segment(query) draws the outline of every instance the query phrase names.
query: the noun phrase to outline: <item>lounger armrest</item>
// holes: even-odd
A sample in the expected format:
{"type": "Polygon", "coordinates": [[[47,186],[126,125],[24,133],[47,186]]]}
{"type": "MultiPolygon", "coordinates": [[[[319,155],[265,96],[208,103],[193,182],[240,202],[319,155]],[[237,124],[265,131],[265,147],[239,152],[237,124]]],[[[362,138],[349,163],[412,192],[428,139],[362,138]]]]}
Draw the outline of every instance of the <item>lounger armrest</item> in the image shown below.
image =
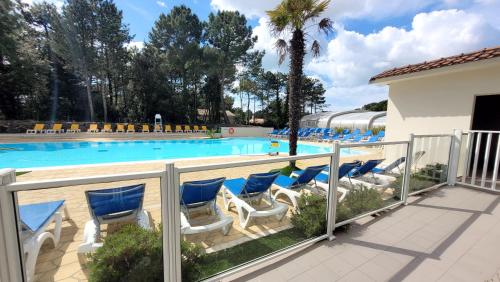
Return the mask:
{"type": "Polygon", "coordinates": [[[184,213],[185,212],[181,212],[181,234],[184,234],[186,230],[190,229],[191,227],[191,225],[187,219],[187,218],[184,213]]]}
{"type": "Polygon", "coordinates": [[[240,207],[244,209],[249,213],[253,213],[257,210],[251,206],[245,201],[237,197],[234,197],[232,200],[235,205],[240,207]]]}
{"type": "Polygon", "coordinates": [[[210,224],[197,226],[191,226],[183,212],[181,212],[181,234],[196,234],[205,232],[209,232],[214,230],[223,229],[224,235],[227,235],[233,221],[233,218],[224,214],[217,208],[215,211],[219,219],[215,222],[210,224]]]}
{"type": "Polygon", "coordinates": [[[85,224],[84,231],[84,238],[83,242],[78,248],[78,253],[92,253],[96,251],[97,249],[103,245],[103,243],[97,243],[97,241],[99,237],[100,230],[99,225],[96,221],[92,220],[90,220],[85,224]]]}
{"type": "Polygon", "coordinates": [[[150,218],[148,212],[144,210],[140,210],[137,217],[137,224],[141,227],[147,230],[151,230],[152,228],[150,221],[150,218]]]}

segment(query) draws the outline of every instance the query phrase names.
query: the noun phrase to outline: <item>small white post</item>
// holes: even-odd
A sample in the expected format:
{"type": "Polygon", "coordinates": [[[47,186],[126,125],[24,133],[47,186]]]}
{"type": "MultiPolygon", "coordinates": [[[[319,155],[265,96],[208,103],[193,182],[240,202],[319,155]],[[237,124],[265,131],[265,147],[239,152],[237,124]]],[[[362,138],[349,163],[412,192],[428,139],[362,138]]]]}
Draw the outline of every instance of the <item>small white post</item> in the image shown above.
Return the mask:
{"type": "Polygon", "coordinates": [[[327,231],[328,239],[331,241],[335,239],[333,232],[335,228],[336,218],[337,196],[339,178],[340,147],[340,144],[337,140],[333,145],[333,155],[330,161],[330,169],[329,173],[330,179],[329,183],[327,207],[327,231]]]}
{"type": "Polygon", "coordinates": [[[181,268],[180,237],[180,212],[178,180],[179,174],[176,169],[173,162],[168,162],[166,165],[165,172],[162,177],[160,185],[161,189],[161,203],[163,232],[163,248],[164,270],[164,282],[175,281],[181,281],[181,268]]]}
{"type": "Polygon", "coordinates": [[[414,138],[414,134],[410,134],[410,140],[408,144],[406,159],[404,174],[404,178],[403,185],[401,193],[402,200],[405,206],[406,204],[407,206],[407,201],[408,195],[410,188],[410,180],[412,171],[413,154],[414,138]]]}
{"type": "Polygon", "coordinates": [[[14,169],[1,169],[0,172],[0,281],[23,281],[23,270],[19,246],[20,246],[15,212],[15,204],[12,192],[7,191],[6,186],[16,181],[16,173],[14,169]]]}
{"type": "Polygon", "coordinates": [[[447,184],[451,186],[455,186],[458,172],[458,169],[460,157],[460,152],[462,140],[462,130],[456,130],[455,128],[454,133],[451,137],[451,143],[452,143],[450,151],[449,167],[448,172],[447,180],[447,184]]]}

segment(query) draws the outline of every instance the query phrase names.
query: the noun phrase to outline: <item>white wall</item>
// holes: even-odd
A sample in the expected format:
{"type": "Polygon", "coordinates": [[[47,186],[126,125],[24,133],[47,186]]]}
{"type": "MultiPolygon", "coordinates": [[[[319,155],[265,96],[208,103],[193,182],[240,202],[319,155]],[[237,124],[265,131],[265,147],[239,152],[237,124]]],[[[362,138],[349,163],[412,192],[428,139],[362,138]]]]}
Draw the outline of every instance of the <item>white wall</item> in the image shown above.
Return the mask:
{"type": "MultiPolygon", "coordinates": [[[[469,130],[473,113],[474,99],[475,95],[500,94],[500,63],[479,68],[404,80],[399,80],[390,84],[386,127],[386,141],[393,141],[408,140],[410,133],[419,134],[453,134],[453,129],[469,130]]],[[[415,140],[414,152],[425,151],[425,155],[418,163],[419,167],[434,163],[447,163],[450,139],[445,137],[440,138],[425,138],[415,140]]],[[[385,153],[386,160],[393,160],[402,154],[388,147],[385,153]]]]}
{"type": "Polygon", "coordinates": [[[397,140],[407,140],[410,133],[421,134],[452,134],[453,129],[469,130],[471,122],[475,95],[500,94],[500,64],[492,65],[483,68],[451,73],[394,82],[390,84],[388,106],[386,130],[386,140],[390,141],[397,140]]]}
{"type": "Polygon", "coordinates": [[[272,132],[274,128],[268,127],[223,127],[222,126],[221,131],[223,137],[267,137],[267,134],[272,132]],[[230,129],[232,129],[233,133],[230,133],[230,129]]]}

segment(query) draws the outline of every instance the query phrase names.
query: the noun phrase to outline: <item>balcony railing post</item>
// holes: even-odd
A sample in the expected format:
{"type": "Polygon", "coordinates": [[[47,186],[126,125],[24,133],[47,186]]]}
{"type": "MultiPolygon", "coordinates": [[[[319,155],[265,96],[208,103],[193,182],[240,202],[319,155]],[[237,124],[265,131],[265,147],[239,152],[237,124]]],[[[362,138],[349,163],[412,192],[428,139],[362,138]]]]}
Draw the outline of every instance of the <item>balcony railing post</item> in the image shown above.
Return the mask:
{"type": "Polygon", "coordinates": [[[161,203],[163,232],[163,247],[164,269],[164,282],[177,281],[181,281],[181,264],[180,241],[180,214],[178,180],[179,175],[173,163],[171,162],[166,164],[166,168],[160,183],[161,191],[161,203]]]}
{"type": "Polygon", "coordinates": [[[16,181],[16,173],[14,169],[2,169],[0,172],[0,267],[0,281],[22,281],[23,279],[22,263],[20,253],[19,237],[17,235],[15,208],[13,193],[6,190],[5,186],[16,181]]]}
{"type": "Polygon", "coordinates": [[[339,179],[338,179],[340,156],[340,145],[337,140],[333,145],[333,155],[330,159],[330,169],[329,173],[330,177],[328,193],[328,202],[327,209],[328,207],[327,216],[327,234],[330,241],[335,239],[333,232],[335,227],[336,219],[337,195],[339,179]]]}
{"type": "Polygon", "coordinates": [[[448,170],[447,183],[448,185],[453,186],[456,184],[456,180],[458,175],[458,168],[459,164],[461,147],[462,141],[462,130],[454,130],[454,134],[451,137],[451,144],[449,162],[448,170]]]}
{"type": "Polygon", "coordinates": [[[410,188],[410,181],[412,170],[413,155],[414,139],[415,139],[414,134],[410,134],[410,139],[408,145],[406,158],[404,174],[404,178],[403,185],[401,193],[402,200],[405,205],[407,204],[407,200],[410,188]]]}

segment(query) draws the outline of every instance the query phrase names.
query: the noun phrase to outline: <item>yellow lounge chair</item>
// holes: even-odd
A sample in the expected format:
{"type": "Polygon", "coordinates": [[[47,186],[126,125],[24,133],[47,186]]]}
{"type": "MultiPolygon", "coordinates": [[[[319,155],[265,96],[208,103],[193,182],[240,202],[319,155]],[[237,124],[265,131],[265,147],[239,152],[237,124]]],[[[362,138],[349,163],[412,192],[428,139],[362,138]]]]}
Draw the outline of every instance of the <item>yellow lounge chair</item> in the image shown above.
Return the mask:
{"type": "Polygon", "coordinates": [[[184,126],[184,132],[187,133],[192,133],[193,132],[190,127],[191,126],[188,125],[184,126]]]}
{"type": "Polygon", "coordinates": [[[120,132],[121,133],[125,133],[125,128],[124,124],[117,124],[116,131],[115,131],[116,133],[120,132]]]}
{"type": "Polygon", "coordinates": [[[165,125],[165,133],[172,133],[172,129],[170,125],[165,125]]]}
{"type": "Polygon", "coordinates": [[[70,127],[70,129],[66,130],[66,133],[77,133],[81,132],[80,127],[81,126],[77,123],[72,123],[70,127]]]}
{"type": "Polygon", "coordinates": [[[45,133],[50,134],[61,133],[63,132],[62,125],[63,124],[57,123],[53,125],[52,129],[49,129],[45,130],[45,133]]]}
{"type": "Polygon", "coordinates": [[[200,132],[200,130],[198,126],[196,125],[194,125],[193,128],[193,132],[200,132]]]}
{"type": "Polygon", "coordinates": [[[89,133],[97,133],[99,132],[98,125],[94,123],[92,124],[90,124],[89,129],[86,131],[89,133]]]}
{"type": "Polygon", "coordinates": [[[113,132],[112,129],[112,125],[110,124],[104,124],[104,126],[102,130],[100,131],[103,132],[111,133],[113,132]]]}
{"type": "Polygon", "coordinates": [[[157,124],[154,126],[154,132],[157,133],[162,133],[162,129],[161,125],[157,124]]]}
{"type": "Polygon", "coordinates": [[[207,128],[204,124],[202,127],[201,125],[201,129],[200,132],[205,133],[207,132],[207,128]]]}
{"type": "Polygon", "coordinates": [[[149,133],[150,131],[149,125],[148,124],[144,124],[142,127],[142,133],[149,133]]]}
{"type": "Polygon", "coordinates": [[[129,133],[133,133],[137,132],[135,130],[135,126],[132,124],[128,124],[127,127],[127,131],[125,132],[129,133]]]}
{"type": "Polygon", "coordinates": [[[37,123],[37,125],[36,123],[33,129],[28,129],[26,132],[27,134],[31,134],[42,133],[44,129],[44,124],[37,123]]]}
{"type": "Polygon", "coordinates": [[[180,125],[176,125],[175,130],[176,133],[182,133],[185,131],[183,131],[181,126],[180,125]]]}

